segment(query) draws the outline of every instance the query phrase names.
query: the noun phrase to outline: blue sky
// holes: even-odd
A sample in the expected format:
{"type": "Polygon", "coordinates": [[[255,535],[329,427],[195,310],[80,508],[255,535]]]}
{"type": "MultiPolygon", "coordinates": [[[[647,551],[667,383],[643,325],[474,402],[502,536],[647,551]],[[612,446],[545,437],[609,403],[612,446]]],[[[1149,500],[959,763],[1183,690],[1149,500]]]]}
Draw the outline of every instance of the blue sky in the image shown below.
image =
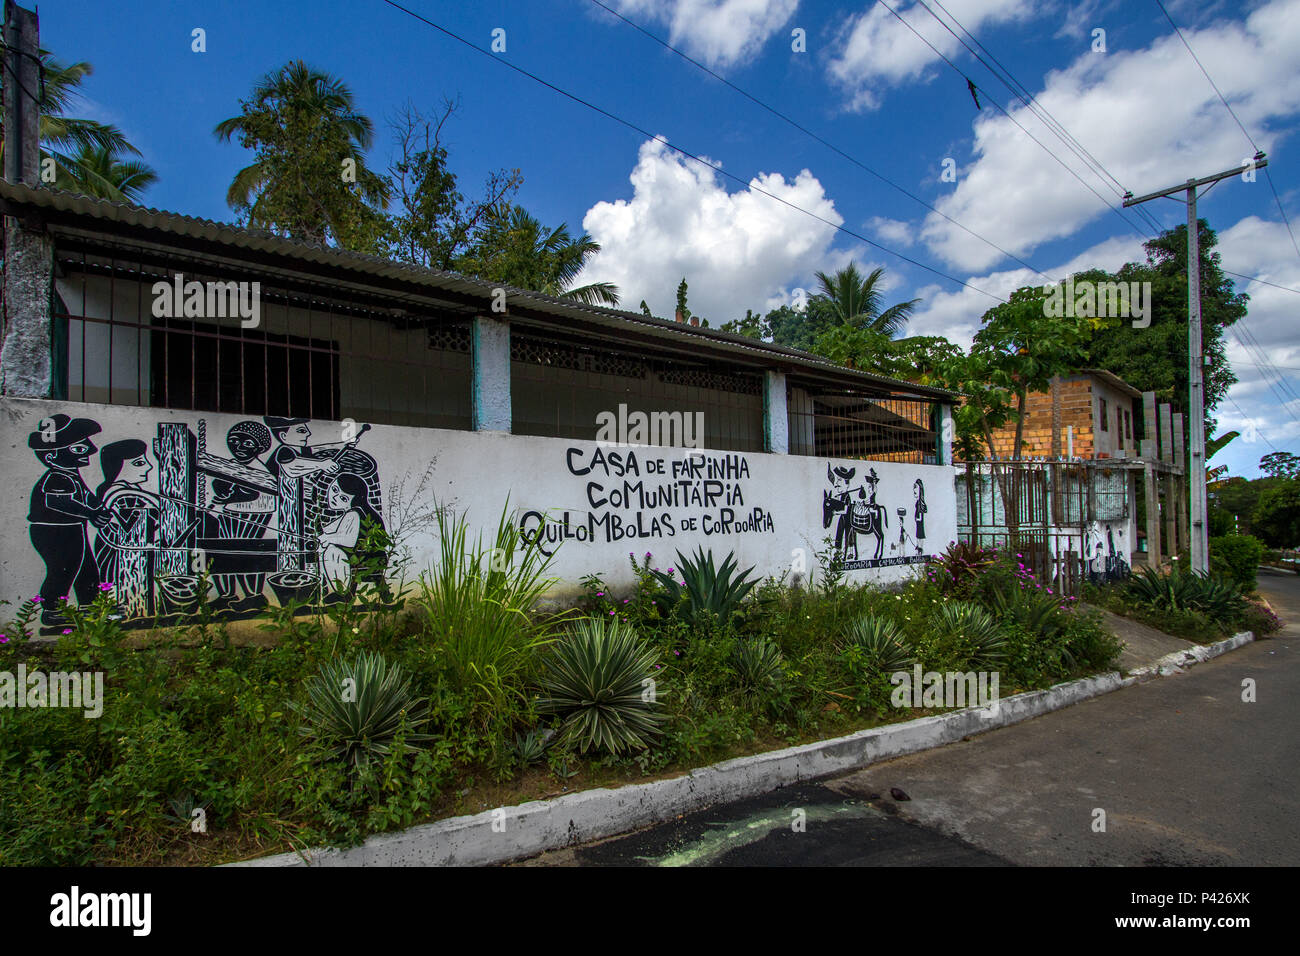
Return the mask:
{"type": "MultiPolygon", "coordinates": [[[[79,113],[119,125],[160,175],[147,205],[227,221],[226,187],[247,156],[211,135],[264,73],[296,57],[345,79],[378,129],[370,164],[384,168],[393,155],[387,120],[408,101],[431,110],[447,95],[461,100],[447,137],[452,167],[471,196],[491,169],[517,166],[525,177],[519,200],[546,223],[585,229],[605,247],[583,278],[616,281],[629,309],[645,298],[656,314],[670,315],[677,280],[689,279],[692,309],[715,324],[774,306],[848,260],[886,268],[893,297],[923,299],[909,332],[946,335],[965,345],[993,297],[1045,279],[902,195],[586,0],[404,0],[405,6],[486,48],[503,28],[507,60],[740,177],[738,183],[547,89],[378,0],[339,2],[53,2],[40,7],[42,43],[60,57],[94,64],[79,113]],[[945,280],[748,187],[756,178],[760,189],[970,285],[945,280]],[[206,30],[206,53],[190,50],[194,28],[206,30]]],[[[878,2],[801,0],[604,0],[607,4],[992,242],[1053,277],[1091,266],[1113,268],[1140,255],[1141,238],[1044,150],[988,103],[978,112],[961,77],[878,2]],[[945,158],[955,163],[956,182],[941,181],[945,158]],[[806,51],[792,50],[795,29],[804,30],[806,51]]],[[[1253,151],[1152,0],[1061,2],[1021,0],[929,0],[931,10],[970,31],[1124,187],[1140,193],[1233,166],[1253,151]],[[1093,50],[1097,29],[1105,30],[1105,52],[1093,50]]],[[[1236,3],[1182,1],[1165,5],[1253,138],[1270,154],[1272,178],[1295,228],[1300,229],[1300,158],[1293,133],[1300,108],[1300,0],[1236,3]]],[[[1216,459],[1251,477],[1259,456],[1275,448],[1300,451],[1300,380],[1300,294],[1238,280],[1253,297],[1243,342],[1229,338],[1229,356],[1241,381],[1218,411],[1221,426],[1247,433],[1216,459]],[[1281,372],[1282,383],[1260,367],[1261,355],[1281,372]]],[[[1200,212],[1220,234],[1225,268],[1300,290],[1300,263],[1266,180],[1229,180],[1211,191],[1200,212]]],[[[973,58],[918,0],[888,0],[890,6],[1098,192],[1117,205],[1113,184],[1095,175],[973,58]]],[[[1184,207],[1164,199],[1149,209],[1165,228],[1183,220],[1184,207]]]]}

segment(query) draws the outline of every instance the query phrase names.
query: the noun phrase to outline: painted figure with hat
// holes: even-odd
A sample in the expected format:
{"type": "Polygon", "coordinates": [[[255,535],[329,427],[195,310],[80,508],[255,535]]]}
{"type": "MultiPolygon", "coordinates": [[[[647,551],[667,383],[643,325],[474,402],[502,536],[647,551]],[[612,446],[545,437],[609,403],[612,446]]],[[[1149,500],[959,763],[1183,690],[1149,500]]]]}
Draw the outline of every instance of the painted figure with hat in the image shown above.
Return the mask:
{"type": "Polygon", "coordinates": [[[320,449],[349,443],[330,443],[326,445],[308,446],[308,442],[312,433],[307,424],[308,418],[292,417],[264,416],[265,425],[280,444],[266,461],[266,467],[274,475],[278,476],[282,474],[290,478],[299,478],[321,472],[330,476],[339,470],[340,464],[332,457],[319,457],[320,449]]]}
{"type": "Polygon", "coordinates": [[[87,522],[101,529],[112,523],[113,515],[91,491],[81,476],[80,469],[89,465],[91,456],[98,450],[91,437],[101,431],[100,425],[91,419],[75,418],[59,413],[43,419],[29,437],[28,444],[46,470],[32,489],[28,519],[30,540],[46,565],[46,575],[39,592],[42,604],[42,624],[57,625],[66,622],[59,612],[59,599],[75,595],[78,604],[89,604],[96,595],[101,578],[88,538],[87,522]]]}

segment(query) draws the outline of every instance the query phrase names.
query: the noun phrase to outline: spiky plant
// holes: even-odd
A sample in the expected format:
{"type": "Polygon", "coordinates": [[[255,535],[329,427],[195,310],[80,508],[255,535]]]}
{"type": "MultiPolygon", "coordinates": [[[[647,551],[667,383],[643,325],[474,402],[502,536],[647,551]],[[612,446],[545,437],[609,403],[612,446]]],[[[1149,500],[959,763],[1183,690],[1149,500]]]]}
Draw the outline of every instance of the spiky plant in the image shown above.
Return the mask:
{"type": "Polygon", "coordinates": [[[583,752],[594,749],[615,753],[646,748],[660,731],[662,720],[655,693],[646,693],[654,688],[656,653],[645,645],[630,626],[616,619],[586,619],[579,621],[572,631],[555,643],[545,663],[541,683],[543,694],[537,705],[540,713],[561,716],[560,737],[583,752]]]}
{"type": "Polygon", "coordinates": [[[733,654],[733,660],[739,686],[746,690],[759,690],[772,687],[780,683],[784,676],[784,661],[779,647],[766,636],[754,639],[738,641],[733,654]]]}
{"type": "Polygon", "coordinates": [[[402,668],[374,652],[362,651],[352,660],[334,659],[324,664],[317,674],[306,680],[307,701],[291,705],[304,719],[300,732],[325,746],[332,755],[343,760],[353,769],[367,766],[372,759],[390,754],[399,730],[405,727],[404,741],[407,746],[418,747],[435,738],[417,730],[428,722],[427,705],[416,697],[402,668]]]}
{"type": "Polygon", "coordinates": [[[979,665],[996,663],[1004,657],[1006,652],[1006,640],[996,619],[983,608],[972,602],[952,602],[939,607],[934,615],[933,624],[934,632],[939,639],[960,641],[972,651],[972,663],[979,665]]]}
{"type": "Polygon", "coordinates": [[[758,582],[748,579],[754,568],[737,573],[738,565],[734,553],[729,553],[720,567],[715,567],[712,551],[705,553],[702,546],[691,559],[677,552],[677,568],[681,579],[655,569],[650,571],[663,587],[665,592],[654,599],[664,617],[676,613],[693,621],[707,614],[716,615],[721,621],[728,621],[737,613],[742,602],[758,582]]]}
{"type": "Polygon", "coordinates": [[[910,667],[914,662],[914,655],[895,624],[888,617],[868,613],[862,615],[852,622],[845,635],[844,648],[845,653],[855,652],[867,663],[884,673],[889,673],[910,667]]]}

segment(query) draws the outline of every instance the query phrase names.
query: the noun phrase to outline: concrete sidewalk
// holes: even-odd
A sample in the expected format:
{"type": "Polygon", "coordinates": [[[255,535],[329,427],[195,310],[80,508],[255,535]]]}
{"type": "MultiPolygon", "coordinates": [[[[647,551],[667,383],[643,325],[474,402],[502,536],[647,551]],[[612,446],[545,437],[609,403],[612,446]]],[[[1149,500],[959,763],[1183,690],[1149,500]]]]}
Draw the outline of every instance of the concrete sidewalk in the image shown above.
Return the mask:
{"type": "Polygon", "coordinates": [[[1115,614],[1102,608],[1086,605],[1086,609],[1099,611],[1103,618],[1103,624],[1123,642],[1124,646],[1118,662],[1121,672],[1126,673],[1150,664],[1171,653],[1184,651],[1196,645],[1192,642],[1170,635],[1141,623],[1115,614]]]}

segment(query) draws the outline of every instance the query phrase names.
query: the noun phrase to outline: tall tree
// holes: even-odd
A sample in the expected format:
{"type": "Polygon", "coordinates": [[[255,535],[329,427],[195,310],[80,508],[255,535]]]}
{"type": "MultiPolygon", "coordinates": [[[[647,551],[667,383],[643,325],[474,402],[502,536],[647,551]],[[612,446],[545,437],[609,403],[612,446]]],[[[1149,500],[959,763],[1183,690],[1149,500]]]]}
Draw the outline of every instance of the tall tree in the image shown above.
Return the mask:
{"type": "MultiPolygon", "coordinates": [[[[54,187],[116,201],[136,201],[143,190],[157,179],[155,172],[142,162],[126,158],[142,155],[116,126],[68,115],[81,93],[82,84],[94,71],[87,61],[64,64],[47,51],[41,49],[39,56],[41,62],[42,90],[32,92],[42,97],[38,127],[41,159],[53,161],[54,187]]],[[[0,103],[0,156],[4,156],[3,107],[0,103]]]]}
{"type": "MultiPolygon", "coordinates": [[[[1113,275],[1097,270],[1080,274],[1075,280],[1151,282],[1151,322],[1148,328],[1134,328],[1128,320],[1097,328],[1089,344],[1092,364],[1115,373],[1140,391],[1156,391],[1158,399],[1186,409],[1189,395],[1187,245],[1187,225],[1180,225],[1145,243],[1147,263],[1128,263],[1113,275]]],[[[1233,283],[1221,269],[1216,233],[1200,220],[1200,273],[1206,419],[1237,380],[1226,357],[1225,330],[1247,315],[1248,295],[1233,292],[1233,283]]]]}
{"type": "Polygon", "coordinates": [[[831,276],[824,272],[815,273],[821,289],[817,295],[829,304],[837,324],[865,328],[891,336],[901,333],[919,300],[915,299],[882,309],[883,293],[880,287],[884,269],[877,268],[864,278],[858,270],[854,262],[831,276]]]}
{"type": "Polygon", "coordinates": [[[399,259],[429,268],[451,271],[457,259],[467,253],[475,235],[484,228],[492,212],[514,195],[523,181],[519,169],[494,171],[487,176],[481,200],[469,201],[459,190],[456,177],[448,167],[448,153],[442,142],[443,129],[459,105],[445,98],[441,110],[429,116],[410,103],[390,123],[395,134],[398,155],[389,172],[397,207],[392,218],[390,235],[391,253],[399,259]]]}
{"type": "Polygon", "coordinates": [[[492,213],[470,249],[457,263],[458,270],[483,279],[559,297],[574,299],[590,305],[618,305],[619,291],[612,283],[602,282],[576,287],[571,286],[588,260],[600,250],[601,246],[585,233],[574,239],[565,223],[550,230],[519,205],[509,205],[492,213]]]}
{"type": "Polygon", "coordinates": [[[69,184],[58,183],[59,187],[106,199],[138,202],[144,191],[157,180],[157,173],[144,162],[125,158],[119,152],[108,147],[82,146],[74,156],[74,166],[68,173],[69,184]]]}
{"type": "Polygon", "coordinates": [[[214,131],[219,140],[228,142],[237,137],[241,146],[254,152],[254,162],[237,173],[227,193],[227,203],[246,220],[247,224],[292,237],[362,251],[378,251],[387,225],[384,213],[390,194],[389,182],[366,167],[365,152],[373,141],[373,123],[357,109],[353,94],[343,81],[295,59],[263,77],[247,100],[240,101],[240,114],[218,123],[214,131]]]}

